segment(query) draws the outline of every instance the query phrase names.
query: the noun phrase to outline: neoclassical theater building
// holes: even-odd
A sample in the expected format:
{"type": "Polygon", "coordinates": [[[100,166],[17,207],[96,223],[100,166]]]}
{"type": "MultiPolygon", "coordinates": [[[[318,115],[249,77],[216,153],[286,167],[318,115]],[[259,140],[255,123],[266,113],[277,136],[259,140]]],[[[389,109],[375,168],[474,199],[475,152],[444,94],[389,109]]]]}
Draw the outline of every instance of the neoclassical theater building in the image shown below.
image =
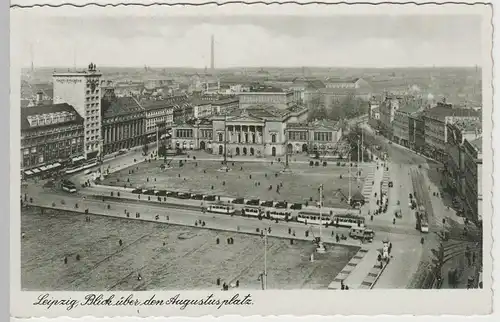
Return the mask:
{"type": "Polygon", "coordinates": [[[200,119],[193,122],[175,125],[172,130],[172,147],[184,150],[203,150],[216,155],[223,155],[226,148],[228,156],[236,156],[240,155],[261,157],[266,156],[283,156],[288,148],[289,153],[303,152],[324,146],[334,146],[342,136],[342,131],[339,127],[332,125],[327,126],[314,123],[306,123],[307,117],[307,108],[297,107],[286,109],[281,109],[271,106],[252,106],[237,110],[226,116],[217,115],[206,119],[200,119]]]}

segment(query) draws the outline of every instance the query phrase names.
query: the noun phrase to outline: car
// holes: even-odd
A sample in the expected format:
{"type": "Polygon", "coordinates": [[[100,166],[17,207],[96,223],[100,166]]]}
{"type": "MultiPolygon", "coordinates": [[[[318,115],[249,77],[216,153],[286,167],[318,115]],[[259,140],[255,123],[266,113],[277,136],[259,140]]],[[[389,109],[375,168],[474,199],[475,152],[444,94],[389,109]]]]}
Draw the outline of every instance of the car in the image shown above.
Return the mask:
{"type": "Polygon", "coordinates": [[[143,193],[146,195],[155,195],[155,191],[153,190],[147,190],[143,193]]]}
{"type": "Polygon", "coordinates": [[[133,190],[132,189],[132,193],[137,194],[141,194],[142,193],[142,189],[138,188],[137,188],[133,190]]]}
{"type": "Polygon", "coordinates": [[[177,197],[178,193],[173,191],[167,191],[166,196],[169,197],[177,197]]]}
{"type": "Polygon", "coordinates": [[[167,195],[167,191],[163,190],[159,190],[161,191],[158,191],[154,194],[157,196],[165,196],[167,195]]]}
{"type": "Polygon", "coordinates": [[[180,199],[189,199],[191,198],[191,194],[189,193],[179,192],[181,193],[178,193],[176,197],[180,199]]]}
{"type": "Polygon", "coordinates": [[[301,210],[303,206],[303,205],[299,203],[296,203],[292,204],[290,208],[294,210],[301,210]]]}
{"type": "Polygon", "coordinates": [[[388,184],[388,187],[391,188],[393,187],[393,183],[391,180],[388,184]]]}
{"type": "Polygon", "coordinates": [[[191,194],[191,199],[198,200],[203,200],[203,195],[201,194],[193,194],[192,196],[191,194]]]}
{"type": "Polygon", "coordinates": [[[231,202],[234,204],[244,204],[245,202],[244,203],[244,198],[236,198],[231,202]]]}
{"type": "Polygon", "coordinates": [[[252,199],[250,200],[249,200],[245,203],[248,205],[253,205],[258,206],[260,204],[260,200],[258,199],[252,199]]]}
{"type": "Polygon", "coordinates": [[[273,207],[274,203],[273,201],[262,201],[260,205],[264,207],[273,207]]]}
{"type": "Polygon", "coordinates": [[[275,208],[277,208],[286,209],[288,206],[287,202],[281,201],[279,202],[277,202],[275,206],[275,208]]]}
{"type": "Polygon", "coordinates": [[[203,200],[210,201],[214,201],[216,200],[216,196],[212,195],[207,195],[203,197],[203,200]]]}

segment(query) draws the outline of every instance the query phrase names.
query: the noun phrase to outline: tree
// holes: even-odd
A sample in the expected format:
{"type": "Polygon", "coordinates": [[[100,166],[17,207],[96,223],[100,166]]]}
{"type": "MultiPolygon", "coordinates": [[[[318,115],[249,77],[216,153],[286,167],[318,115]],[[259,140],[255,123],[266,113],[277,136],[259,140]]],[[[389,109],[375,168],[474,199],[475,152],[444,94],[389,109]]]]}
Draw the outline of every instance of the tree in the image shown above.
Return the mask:
{"type": "Polygon", "coordinates": [[[158,155],[159,157],[166,156],[166,151],[167,151],[166,147],[164,143],[161,143],[163,144],[159,147],[158,151],[158,155]]]}

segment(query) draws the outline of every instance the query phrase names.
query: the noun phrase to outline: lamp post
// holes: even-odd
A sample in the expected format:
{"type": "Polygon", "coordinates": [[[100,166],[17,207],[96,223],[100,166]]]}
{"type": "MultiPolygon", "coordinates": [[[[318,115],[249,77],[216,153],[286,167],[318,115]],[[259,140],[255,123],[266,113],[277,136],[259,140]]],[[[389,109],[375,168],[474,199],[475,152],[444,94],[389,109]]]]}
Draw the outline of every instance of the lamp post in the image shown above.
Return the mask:
{"type": "Polygon", "coordinates": [[[317,250],[318,253],[325,253],[325,248],[322,241],[322,230],[323,220],[322,216],[323,196],[323,184],[321,184],[319,188],[319,194],[320,192],[319,201],[319,216],[320,220],[319,231],[319,238],[317,250]]]}
{"type": "Polygon", "coordinates": [[[230,170],[227,164],[227,110],[225,110],[224,117],[224,135],[223,140],[224,138],[223,159],[223,165],[219,171],[226,172],[227,172],[230,170]]]}

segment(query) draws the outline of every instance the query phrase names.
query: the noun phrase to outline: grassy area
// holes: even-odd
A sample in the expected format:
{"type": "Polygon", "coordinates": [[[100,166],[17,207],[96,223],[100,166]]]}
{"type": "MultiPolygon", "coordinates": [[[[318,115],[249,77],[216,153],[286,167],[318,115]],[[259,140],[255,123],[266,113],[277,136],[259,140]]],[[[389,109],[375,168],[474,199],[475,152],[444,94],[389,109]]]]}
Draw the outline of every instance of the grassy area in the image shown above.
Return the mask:
{"type": "MultiPolygon", "coordinates": [[[[91,215],[91,222],[85,221],[85,216],[65,213],[43,214],[30,210],[22,212],[22,230],[25,234],[21,246],[21,281],[23,290],[63,290],[68,291],[103,290],[127,290],[220,289],[216,284],[217,277],[224,282],[232,282],[239,280],[241,288],[260,289],[258,278],[264,267],[264,241],[258,236],[126,220],[91,215]],[[227,244],[228,237],[234,237],[234,245],[227,244]],[[139,273],[142,277],[141,282],[137,278],[139,273]],[[118,245],[121,238],[123,245],[118,245]],[[75,259],[78,254],[81,260],[75,259]],[[218,237],[221,243],[216,243],[218,237]]],[[[297,241],[292,245],[286,239],[268,238],[268,288],[281,289],[321,289],[326,287],[357,251],[357,247],[330,246],[327,253],[316,257],[312,264],[309,260],[315,246],[310,242],[297,241]]]]}
{"type": "MultiPolygon", "coordinates": [[[[303,163],[294,163],[290,165],[292,172],[284,174],[278,173],[283,169],[283,165],[258,162],[240,162],[228,163],[232,171],[220,173],[221,163],[213,161],[195,161],[189,160],[180,168],[178,161],[172,162],[172,169],[160,170],[161,161],[145,162],[114,173],[109,176],[104,180],[103,184],[136,187],[143,187],[202,193],[236,197],[257,198],[263,200],[284,200],[290,202],[302,202],[309,201],[311,197],[315,200],[319,199],[318,188],[320,184],[324,184],[325,206],[334,207],[345,207],[346,203],[342,199],[342,194],[338,193],[339,188],[345,196],[349,192],[348,166],[338,166],[332,162],[325,166],[312,167],[303,163]],[[282,183],[283,185],[278,192],[275,188],[282,183]]],[[[356,170],[352,167],[352,193],[362,190],[365,177],[372,168],[362,168],[359,182],[355,178],[356,170]]]]}

